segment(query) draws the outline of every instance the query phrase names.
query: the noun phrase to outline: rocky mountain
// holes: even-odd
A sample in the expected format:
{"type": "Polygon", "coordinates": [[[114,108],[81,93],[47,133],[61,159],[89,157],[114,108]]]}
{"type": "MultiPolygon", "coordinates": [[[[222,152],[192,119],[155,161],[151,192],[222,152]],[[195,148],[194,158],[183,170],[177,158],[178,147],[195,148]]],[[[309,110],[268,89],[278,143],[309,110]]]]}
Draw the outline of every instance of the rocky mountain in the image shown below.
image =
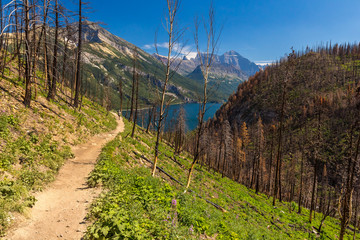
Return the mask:
{"type": "MultiPolygon", "coordinates": [[[[194,71],[199,64],[198,60],[196,59],[191,59],[184,56],[183,58],[175,59],[174,62],[173,66],[178,66],[177,71],[180,74],[184,76],[186,76],[194,71]]],[[[154,53],[152,56],[158,60],[164,63],[166,62],[167,58],[168,57],[164,56],[154,53]]]]}
{"type": "MultiPolygon", "coordinates": [[[[123,83],[123,91],[125,94],[125,106],[129,103],[132,83],[133,59],[134,48],[137,48],[138,54],[138,67],[137,71],[140,76],[139,90],[140,101],[142,105],[148,105],[156,100],[158,91],[156,90],[162,83],[164,68],[165,57],[158,55],[151,55],[137,47],[133,44],[111,33],[97,24],[89,22],[85,23],[83,29],[83,33],[84,45],[83,52],[85,79],[86,83],[94,94],[102,96],[106,92],[109,96],[115,108],[119,105],[119,96],[118,92],[120,78],[123,83]]],[[[229,95],[235,91],[238,84],[246,79],[260,69],[255,64],[234,51],[230,51],[222,55],[215,55],[214,64],[210,76],[210,86],[212,86],[211,101],[216,102],[221,102],[227,99],[229,95]]],[[[202,77],[199,65],[199,55],[195,58],[191,59],[184,57],[177,72],[174,75],[168,88],[168,98],[173,97],[173,103],[188,102],[192,102],[197,100],[197,96],[201,93],[202,77]]]]}
{"type": "MultiPolygon", "coordinates": [[[[83,34],[84,44],[83,51],[85,83],[95,95],[104,95],[105,89],[108,94],[115,109],[119,104],[119,96],[118,92],[120,79],[122,79],[125,105],[126,108],[130,98],[132,82],[133,60],[133,56],[135,45],[111,33],[97,24],[86,22],[83,29],[83,34]]],[[[140,76],[139,89],[140,101],[142,105],[148,105],[155,101],[157,97],[157,89],[162,83],[164,68],[163,64],[149,54],[137,47],[138,55],[138,67],[137,72],[140,76]]],[[[195,101],[197,93],[201,91],[201,87],[199,83],[179,74],[175,73],[168,87],[168,98],[173,97],[173,103],[187,102],[191,102],[195,101]]],[[[213,101],[222,101],[223,97],[215,96],[213,101]]]]}
{"type": "MultiPolygon", "coordinates": [[[[210,79],[210,85],[217,86],[215,91],[219,93],[225,98],[236,90],[236,88],[240,83],[244,81],[250,76],[254,74],[261,69],[260,67],[254,63],[240,55],[240,54],[234,51],[229,51],[221,55],[214,55],[214,62],[211,70],[210,79]]],[[[194,58],[189,58],[185,57],[177,60],[175,66],[179,65],[177,72],[182,75],[194,80],[198,81],[200,84],[202,81],[202,75],[200,65],[200,59],[199,55],[194,58]]],[[[156,54],[152,55],[161,61],[165,62],[166,57],[156,54]]]]}
{"type": "MultiPolygon", "coordinates": [[[[214,55],[214,65],[216,65],[213,71],[216,74],[228,74],[229,68],[233,68],[232,73],[237,72],[238,78],[242,78],[245,76],[249,77],[259,71],[260,67],[254,63],[249,60],[245,58],[235,51],[232,50],[227,52],[222,55],[214,55]],[[221,69],[223,65],[224,69],[221,69]]],[[[181,59],[177,60],[177,63],[180,64],[178,71],[180,74],[185,75],[191,74],[200,64],[200,59],[199,55],[194,58],[189,58],[185,56],[181,59]]],[[[164,62],[165,63],[166,57],[157,54],[153,54],[154,57],[164,62]]]]}
{"type": "Polygon", "coordinates": [[[250,76],[254,74],[258,71],[260,70],[258,66],[256,64],[245,58],[238,53],[232,50],[230,51],[225,53],[217,58],[215,62],[222,63],[220,64],[233,66],[234,68],[243,72],[248,76],[250,76]]]}

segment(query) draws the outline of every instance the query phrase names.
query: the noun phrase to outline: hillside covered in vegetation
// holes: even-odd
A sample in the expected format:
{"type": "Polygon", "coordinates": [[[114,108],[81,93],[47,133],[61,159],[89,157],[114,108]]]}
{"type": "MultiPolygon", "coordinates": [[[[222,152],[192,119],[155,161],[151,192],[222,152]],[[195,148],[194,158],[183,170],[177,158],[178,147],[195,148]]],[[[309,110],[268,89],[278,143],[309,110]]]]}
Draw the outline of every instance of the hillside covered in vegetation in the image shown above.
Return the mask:
{"type": "Polygon", "coordinates": [[[360,49],[359,45],[333,45],[314,50],[308,49],[302,53],[293,52],[286,58],[249,78],[249,80],[239,85],[237,90],[217,112],[215,117],[207,123],[207,130],[202,142],[203,147],[202,162],[216,171],[274,199],[273,205],[277,207],[277,200],[298,203],[298,208],[291,207],[292,211],[303,212],[302,207],[309,208],[308,219],[310,223],[319,218],[315,212],[341,219],[341,235],[345,234],[345,229],[351,229],[356,233],[359,222],[359,177],[360,111],[360,74],[359,69],[360,49]],[[357,226],[347,228],[351,224],[357,226]]]}
{"type": "Polygon", "coordinates": [[[11,67],[0,79],[0,201],[0,235],[4,234],[5,229],[11,224],[17,213],[23,213],[27,208],[32,206],[36,203],[33,193],[42,189],[45,184],[54,180],[58,171],[65,161],[73,156],[70,147],[85,142],[92,135],[107,131],[116,127],[115,118],[99,105],[83,97],[81,110],[70,107],[67,102],[68,96],[60,93],[55,101],[46,100],[44,91],[39,89],[37,97],[33,99],[31,108],[26,108],[23,103],[24,82],[18,76],[15,68],[11,67]]]}
{"type": "MultiPolygon", "coordinates": [[[[159,159],[157,177],[151,177],[151,163],[154,153],[155,135],[146,133],[145,129],[137,128],[134,138],[130,137],[132,124],[126,121],[125,131],[105,146],[99,157],[97,166],[90,176],[88,182],[90,186],[102,185],[104,192],[98,200],[93,203],[87,219],[94,223],[88,229],[85,239],[318,239],[337,239],[340,228],[339,222],[336,218],[328,217],[322,223],[323,213],[317,213],[311,224],[308,220],[309,210],[304,208],[300,214],[295,210],[299,207],[296,203],[283,201],[274,207],[271,198],[244,186],[204,166],[196,167],[192,184],[189,190],[185,191],[186,176],[192,160],[188,153],[174,156],[174,149],[165,140],[159,147],[159,159]]],[[[348,231],[347,235],[352,237],[352,232],[348,231]]]]}
{"type": "MultiPolygon", "coordinates": [[[[69,176],[76,176],[80,166],[89,166],[89,171],[78,174],[82,181],[70,191],[68,185],[61,183],[64,188],[58,191],[65,201],[45,209],[44,216],[52,216],[54,221],[45,218],[28,228],[37,237],[39,227],[46,230],[43,238],[61,238],[65,235],[52,229],[53,224],[69,235],[82,234],[87,239],[358,239],[360,223],[360,72],[360,44],[331,45],[301,52],[292,51],[287,57],[260,71],[238,86],[237,90],[217,112],[215,117],[206,123],[204,117],[210,102],[223,100],[237,83],[259,68],[233,51],[217,57],[222,29],[215,20],[215,6],[211,3],[206,17],[194,18],[194,42],[186,46],[181,41],[187,28],[182,29],[177,20],[181,0],[164,0],[165,14],[162,26],[167,40],[159,39],[166,57],[159,60],[125,40],[112,34],[97,24],[87,21],[87,3],[79,0],[73,10],[67,9],[67,5],[56,0],[0,2],[0,133],[0,237],[4,234],[17,216],[36,203],[34,192],[41,190],[52,181],[65,161],[73,157],[71,147],[87,140],[92,135],[115,128],[116,121],[109,111],[113,109],[119,110],[119,124],[115,131],[90,142],[78,152],[74,150],[76,156],[80,155],[84,161],[75,163],[68,168],[68,175],[58,174],[71,182],[69,176]],[[198,102],[197,128],[192,132],[186,132],[185,111],[180,109],[170,128],[165,124],[170,103],[198,102]],[[191,50],[191,45],[195,46],[198,58],[193,70],[179,74],[180,63],[185,55],[181,48],[191,50]],[[75,192],[97,186],[103,187],[102,195],[92,204],[85,223],[83,220],[91,195],[84,193],[84,198],[71,198],[75,192]],[[140,118],[139,109],[148,106],[147,130],[135,125],[140,118]],[[104,147],[85,187],[85,177],[91,171],[100,146],[118,133],[116,138],[104,147]],[[83,211],[69,215],[55,214],[48,209],[62,209],[69,205],[67,213],[82,206],[83,211]],[[130,110],[125,132],[120,116],[123,109],[130,110]],[[250,68],[246,74],[239,65],[244,61],[250,68]],[[68,225],[66,219],[75,219],[75,215],[82,219],[68,225]],[[221,66],[215,62],[221,58],[225,64],[221,66]]],[[[144,39],[145,46],[156,47],[144,39]]],[[[103,6],[116,6],[116,1],[103,6]]],[[[158,19],[151,15],[146,21],[158,19]]]]}

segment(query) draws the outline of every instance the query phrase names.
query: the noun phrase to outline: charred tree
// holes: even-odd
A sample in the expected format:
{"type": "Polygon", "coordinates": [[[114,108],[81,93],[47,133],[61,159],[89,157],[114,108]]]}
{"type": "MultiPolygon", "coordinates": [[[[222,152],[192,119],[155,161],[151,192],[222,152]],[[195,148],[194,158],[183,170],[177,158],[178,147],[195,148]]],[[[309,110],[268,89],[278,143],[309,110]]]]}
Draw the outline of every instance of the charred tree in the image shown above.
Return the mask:
{"type": "Polygon", "coordinates": [[[83,23],[82,22],[83,18],[82,13],[82,0],[79,0],[79,11],[78,34],[77,54],[76,63],[75,83],[75,88],[74,107],[77,108],[78,108],[79,104],[81,87],[81,63],[82,43],[82,27],[83,23]]]}

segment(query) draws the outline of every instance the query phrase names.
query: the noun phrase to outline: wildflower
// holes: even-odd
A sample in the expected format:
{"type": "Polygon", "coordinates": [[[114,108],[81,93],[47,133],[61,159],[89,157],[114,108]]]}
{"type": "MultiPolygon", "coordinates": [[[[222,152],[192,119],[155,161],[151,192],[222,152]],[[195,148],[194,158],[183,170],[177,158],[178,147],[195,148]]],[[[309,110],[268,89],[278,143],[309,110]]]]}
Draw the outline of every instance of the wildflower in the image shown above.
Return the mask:
{"type": "Polygon", "coordinates": [[[172,199],[172,205],[175,206],[177,205],[177,203],[176,199],[172,199]]]}
{"type": "Polygon", "coordinates": [[[193,225],[191,225],[189,229],[190,234],[192,234],[194,232],[193,225]]]}

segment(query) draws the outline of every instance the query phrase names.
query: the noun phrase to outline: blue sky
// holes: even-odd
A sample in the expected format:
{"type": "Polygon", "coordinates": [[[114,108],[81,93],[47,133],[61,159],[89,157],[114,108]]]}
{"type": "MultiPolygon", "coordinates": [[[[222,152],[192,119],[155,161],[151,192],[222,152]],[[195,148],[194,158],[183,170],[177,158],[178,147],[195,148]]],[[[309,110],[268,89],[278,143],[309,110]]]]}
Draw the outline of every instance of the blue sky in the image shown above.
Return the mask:
{"type": "MultiPolygon", "coordinates": [[[[312,46],[331,41],[333,43],[358,42],[360,38],[360,0],[214,0],[217,22],[224,25],[220,44],[219,55],[229,50],[234,50],[255,62],[279,59],[293,47],[300,50],[308,45],[312,46]]],[[[155,30],[159,32],[158,43],[166,42],[166,36],[162,28],[166,0],[133,0],[129,1],[109,0],[90,0],[90,5],[92,9],[88,14],[90,20],[106,23],[105,28],[111,32],[138,46],[143,48],[154,43],[155,30]]],[[[190,28],[184,38],[188,40],[185,48],[194,51],[193,37],[193,21],[195,16],[206,16],[210,0],[182,0],[181,8],[178,21],[181,26],[190,28]]],[[[152,49],[145,49],[151,53],[155,51],[152,49]]]]}

